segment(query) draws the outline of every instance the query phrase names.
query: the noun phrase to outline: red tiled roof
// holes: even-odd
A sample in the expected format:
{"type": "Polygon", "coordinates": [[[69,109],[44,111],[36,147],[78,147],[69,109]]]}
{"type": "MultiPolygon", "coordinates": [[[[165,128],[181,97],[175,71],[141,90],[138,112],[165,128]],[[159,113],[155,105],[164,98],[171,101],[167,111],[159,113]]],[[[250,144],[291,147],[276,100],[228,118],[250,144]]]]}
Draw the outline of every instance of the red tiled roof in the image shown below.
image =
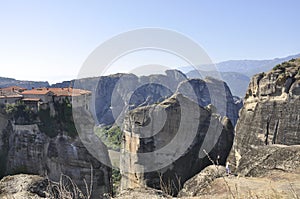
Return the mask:
{"type": "Polygon", "coordinates": [[[20,92],[25,90],[27,89],[16,86],[10,86],[12,87],[1,88],[0,91],[0,96],[10,96],[19,95],[20,92]]]}
{"type": "Polygon", "coordinates": [[[45,95],[49,93],[50,92],[52,91],[42,88],[42,89],[38,89],[26,90],[21,93],[23,95],[45,95]]]}
{"type": "Polygon", "coordinates": [[[23,91],[28,89],[17,86],[9,86],[11,87],[1,88],[1,90],[6,91],[23,91]]]}
{"type": "Polygon", "coordinates": [[[35,89],[23,91],[22,94],[27,95],[45,95],[49,92],[51,92],[56,96],[77,96],[89,94],[92,93],[89,91],[80,89],[66,88],[38,88],[40,89],[35,89]]]}

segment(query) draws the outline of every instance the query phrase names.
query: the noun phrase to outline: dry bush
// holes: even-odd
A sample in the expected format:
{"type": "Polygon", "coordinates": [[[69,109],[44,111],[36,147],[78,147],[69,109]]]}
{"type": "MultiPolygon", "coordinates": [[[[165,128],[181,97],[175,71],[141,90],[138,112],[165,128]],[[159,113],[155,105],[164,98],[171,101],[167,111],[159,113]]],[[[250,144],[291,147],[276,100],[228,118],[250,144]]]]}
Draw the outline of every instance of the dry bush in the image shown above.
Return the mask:
{"type": "Polygon", "coordinates": [[[178,186],[178,188],[176,185],[174,181],[175,180],[172,180],[168,179],[166,183],[163,179],[163,177],[161,173],[159,173],[160,183],[160,189],[166,194],[171,196],[175,195],[175,192],[178,193],[181,189],[182,188],[181,185],[181,181],[180,177],[179,177],[175,174],[176,175],[176,179],[178,186]],[[174,190],[175,188],[175,191],[174,190]]]}
{"type": "Polygon", "coordinates": [[[93,169],[91,166],[91,179],[89,187],[85,179],[84,180],[85,187],[86,189],[86,193],[83,193],[83,192],[73,181],[69,176],[62,174],[61,174],[59,182],[54,182],[48,179],[49,184],[48,185],[46,192],[47,192],[47,198],[54,199],[90,199],[91,197],[93,186],[93,169]]]}

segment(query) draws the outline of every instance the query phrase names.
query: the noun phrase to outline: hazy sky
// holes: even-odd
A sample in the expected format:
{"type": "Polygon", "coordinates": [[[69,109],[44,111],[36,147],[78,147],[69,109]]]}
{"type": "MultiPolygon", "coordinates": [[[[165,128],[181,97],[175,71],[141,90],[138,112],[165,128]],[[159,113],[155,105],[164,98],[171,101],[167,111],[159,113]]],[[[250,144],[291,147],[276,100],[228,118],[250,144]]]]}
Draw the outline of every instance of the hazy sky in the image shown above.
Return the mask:
{"type": "Polygon", "coordinates": [[[235,0],[218,1],[200,0],[191,1],[167,0],[127,0],[111,1],[42,0],[0,0],[0,61],[1,71],[0,76],[11,77],[19,79],[46,80],[53,82],[75,78],[82,64],[88,56],[98,45],[117,34],[134,29],[146,27],[154,27],[165,28],[177,31],[191,38],[204,48],[214,62],[218,62],[231,59],[264,59],[282,57],[300,52],[299,0],[253,0],[249,1],[235,0]]]}

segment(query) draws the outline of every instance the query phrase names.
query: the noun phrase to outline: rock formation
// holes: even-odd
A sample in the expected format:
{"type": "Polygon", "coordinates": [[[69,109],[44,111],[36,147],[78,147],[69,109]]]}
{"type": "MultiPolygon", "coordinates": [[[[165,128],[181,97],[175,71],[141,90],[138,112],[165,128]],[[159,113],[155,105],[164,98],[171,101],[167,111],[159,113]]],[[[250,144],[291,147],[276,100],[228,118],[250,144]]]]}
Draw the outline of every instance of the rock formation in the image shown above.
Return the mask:
{"type": "MultiPolygon", "coordinates": [[[[52,138],[48,137],[45,133],[41,132],[37,124],[25,125],[17,125],[8,120],[4,115],[1,115],[0,121],[1,125],[0,133],[1,137],[0,142],[1,152],[0,156],[1,162],[1,176],[21,173],[34,174],[44,176],[48,176],[51,180],[59,182],[61,175],[67,175],[73,180],[84,193],[86,190],[84,179],[89,185],[91,181],[91,176],[93,176],[92,182],[93,182],[92,198],[99,198],[105,193],[111,193],[111,181],[110,183],[111,170],[108,166],[104,165],[91,155],[89,153],[78,138],[73,138],[60,134],[52,138]]],[[[107,150],[102,153],[108,156],[107,150]]],[[[51,129],[55,131],[59,129],[51,129]]]]}
{"type": "Polygon", "coordinates": [[[241,157],[255,146],[259,146],[276,144],[289,145],[295,145],[300,144],[300,72],[300,59],[294,59],[288,62],[285,62],[276,66],[270,71],[266,73],[261,73],[254,76],[251,81],[244,101],[244,105],[239,114],[239,120],[236,126],[236,133],[233,148],[231,155],[231,159],[238,164],[241,157]]]}
{"type": "Polygon", "coordinates": [[[93,105],[96,109],[94,114],[98,121],[98,124],[104,126],[111,125],[116,122],[121,125],[128,110],[131,110],[135,108],[161,102],[177,92],[181,93],[197,102],[202,106],[207,106],[208,104],[212,104],[216,107],[226,101],[224,105],[225,109],[217,111],[223,116],[227,116],[235,126],[238,117],[239,105],[234,103],[234,99],[227,84],[222,81],[214,79],[209,77],[204,80],[196,79],[188,79],[186,75],[177,70],[168,70],[163,74],[158,74],[146,76],[137,76],[133,74],[125,74],[121,73],[107,76],[102,76],[98,78],[89,78],[76,80],[76,86],[73,81],[70,84],[82,89],[90,90],[95,92],[93,105]],[[211,99],[213,94],[213,90],[219,94],[223,94],[215,99],[211,99]],[[196,93],[197,97],[191,97],[190,92],[196,93]]]}
{"type": "Polygon", "coordinates": [[[260,146],[252,149],[243,155],[239,163],[239,166],[236,171],[240,176],[263,177],[274,171],[278,171],[290,173],[296,173],[300,174],[300,145],[294,145],[290,146],[282,145],[272,145],[268,146],[260,146]]]}
{"type": "Polygon", "coordinates": [[[211,165],[202,170],[199,174],[196,175],[192,178],[185,182],[183,189],[179,192],[178,197],[191,197],[198,196],[204,193],[207,187],[216,179],[226,175],[225,167],[224,166],[216,165],[211,165]]]}
{"type": "Polygon", "coordinates": [[[297,198],[300,193],[299,185],[300,169],[300,161],[299,157],[300,147],[300,114],[299,110],[300,106],[300,59],[294,59],[288,62],[285,62],[274,67],[272,71],[255,75],[252,79],[244,101],[244,105],[239,114],[239,119],[236,126],[233,148],[228,159],[231,163],[231,168],[238,177],[232,175],[228,176],[220,175],[217,179],[218,174],[215,170],[217,167],[210,168],[208,167],[186,182],[179,196],[200,196],[204,198],[224,198],[228,197],[239,198],[246,198],[254,196],[258,198],[274,197],[281,198],[297,198]]]}
{"type": "Polygon", "coordinates": [[[264,176],[256,177],[246,177],[242,176],[236,177],[231,175],[229,176],[225,175],[224,177],[222,174],[223,169],[218,171],[214,166],[211,166],[206,168],[194,177],[187,181],[178,195],[182,197],[179,198],[200,198],[207,199],[214,198],[218,199],[229,198],[285,198],[283,199],[297,198],[300,194],[300,173],[295,173],[285,172],[278,170],[274,170],[267,172],[264,176]],[[215,177],[220,176],[217,178],[215,177]]]}
{"type": "Polygon", "coordinates": [[[214,105],[217,109],[217,112],[222,116],[227,116],[235,127],[238,117],[238,113],[240,109],[240,102],[236,103],[235,98],[233,97],[229,88],[225,82],[215,79],[211,77],[207,77],[203,80],[199,79],[192,79],[184,81],[180,83],[177,89],[177,93],[180,93],[186,96],[203,107],[207,106],[210,104],[214,105]]]}
{"type": "Polygon", "coordinates": [[[121,161],[121,172],[122,176],[121,183],[121,189],[134,188],[147,186],[160,189],[162,188],[161,183],[170,183],[168,189],[172,195],[176,195],[184,182],[210,164],[214,161],[224,165],[232,144],[233,138],[233,127],[230,121],[227,117],[222,117],[209,108],[203,108],[196,103],[185,97],[180,93],[169,98],[158,104],[137,108],[129,112],[124,122],[124,133],[122,154],[121,161]],[[208,158],[206,153],[210,154],[208,158]]]}
{"type": "Polygon", "coordinates": [[[45,198],[46,194],[45,193],[47,185],[45,187],[44,178],[34,175],[18,174],[20,175],[10,176],[4,177],[0,182],[0,198],[7,199],[13,198],[14,199],[40,199],[45,198]]]}

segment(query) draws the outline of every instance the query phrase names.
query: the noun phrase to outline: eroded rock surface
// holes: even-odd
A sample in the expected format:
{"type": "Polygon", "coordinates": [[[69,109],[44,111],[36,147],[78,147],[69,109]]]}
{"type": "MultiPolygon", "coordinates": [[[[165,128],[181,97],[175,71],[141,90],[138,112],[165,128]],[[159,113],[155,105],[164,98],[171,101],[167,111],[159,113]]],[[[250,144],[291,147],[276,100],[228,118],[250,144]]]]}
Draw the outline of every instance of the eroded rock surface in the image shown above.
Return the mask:
{"type": "MultiPolygon", "coordinates": [[[[36,124],[30,125],[17,125],[11,124],[6,128],[4,137],[7,141],[1,150],[6,152],[1,159],[5,165],[2,165],[2,174],[6,175],[24,173],[31,174],[35,174],[43,176],[48,176],[50,180],[58,182],[62,174],[69,176],[78,187],[85,193],[86,189],[84,179],[89,185],[91,181],[91,170],[93,173],[93,193],[92,198],[99,198],[105,193],[111,193],[111,184],[110,179],[111,173],[111,169],[107,166],[101,163],[89,153],[78,138],[73,138],[63,135],[59,135],[53,138],[50,138],[42,132],[41,132],[36,124]]],[[[103,151],[102,153],[108,157],[108,152],[103,151]]]]}
{"type": "Polygon", "coordinates": [[[183,198],[190,197],[213,198],[293,198],[297,198],[300,193],[300,146],[298,145],[289,146],[279,145],[274,145],[270,146],[260,146],[252,149],[241,157],[239,166],[236,172],[238,176],[230,175],[226,175],[224,167],[208,166],[198,174],[186,182],[178,195],[183,198]]]}
{"type": "Polygon", "coordinates": [[[169,190],[171,194],[176,195],[184,182],[212,163],[204,152],[204,150],[208,153],[212,161],[218,161],[220,165],[224,165],[232,144],[233,138],[233,127],[229,119],[216,114],[209,108],[204,108],[180,94],[178,94],[156,105],[142,107],[135,109],[129,113],[125,119],[124,128],[123,148],[121,159],[121,172],[122,176],[121,185],[121,189],[144,187],[146,186],[161,189],[161,183],[170,184],[169,190]]]}
{"type": "Polygon", "coordinates": [[[226,175],[226,171],[224,166],[212,165],[211,165],[202,170],[199,174],[195,175],[195,176],[184,183],[183,189],[179,192],[178,197],[191,197],[195,196],[204,195],[206,188],[216,179],[226,175]]]}
{"type": "Polygon", "coordinates": [[[255,146],[259,146],[276,144],[291,145],[296,145],[300,144],[300,71],[300,59],[296,59],[276,66],[274,69],[267,73],[261,73],[253,77],[251,81],[244,101],[244,105],[239,114],[239,120],[236,126],[236,133],[233,148],[231,155],[231,159],[238,164],[240,158],[255,146]]]}
{"type": "Polygon", "coordinates": [[[271,171],[279,171],[291,173],[300,173],[300,145],[287,146],[283,145],[274,145],[270,146],[262,146],[251,149],[251,150],[243,155],[240,161],[239,166],[236,172],[241,176],[263,177],[268,175],[271,171]]]}
{"type": "Polygon", "coordinates": [[[8,176],[3,178],[0,182],[0,198],[5,199],[12,199],[10,198],[17,199],[41,199],[46,197],[45,191],[47,186],[44,182],[44,178],[34,175],[18,174],[20,175],[8,176]]]}
{"type": "MultiPolygon", "coordinates": [[[[159,103],[176,93],[180,93],[203,106],[203,107],[212,104],[216,107],[218,107],[218,113],[222,116],[227,116],[232,122],[234,126],[238,118],[239,105],[235,104],[234,99],[229,88],[225,82],[209,77],[203,80],[199,79],[188,79],[186,75],[177,70],[168,70],[163,74],[158,74],[139,77],[133,74],[117,74],[91,79],[94,83],[95,97],[95,105],[102,108],[97,108],[95,114],[100,125],[110,125],[117,121],[120,125],[123,121],[127,110],[132,110],[138,107],[159,103]]],[[[83,84],[79,83],[78,87],[90,90],[91,85],[89,81],[78,80],[83,84]]]]}
{"type": "Polygon", "coordinates": [[[225,82],[210,77],[206,77],[204,80],[198,79],[192,79],[184,81],[180,83],[177,89],[177,93],[180,93],[184,95],[201,106],[203,107],[207,106],[211,104],[216,107],[218,113],[222,116],[227,116],[235,127],[238,117],[238,113],[241,107],[241,102],[237,102],[234,97],[233,97],[229,88],[225,82]]]}

